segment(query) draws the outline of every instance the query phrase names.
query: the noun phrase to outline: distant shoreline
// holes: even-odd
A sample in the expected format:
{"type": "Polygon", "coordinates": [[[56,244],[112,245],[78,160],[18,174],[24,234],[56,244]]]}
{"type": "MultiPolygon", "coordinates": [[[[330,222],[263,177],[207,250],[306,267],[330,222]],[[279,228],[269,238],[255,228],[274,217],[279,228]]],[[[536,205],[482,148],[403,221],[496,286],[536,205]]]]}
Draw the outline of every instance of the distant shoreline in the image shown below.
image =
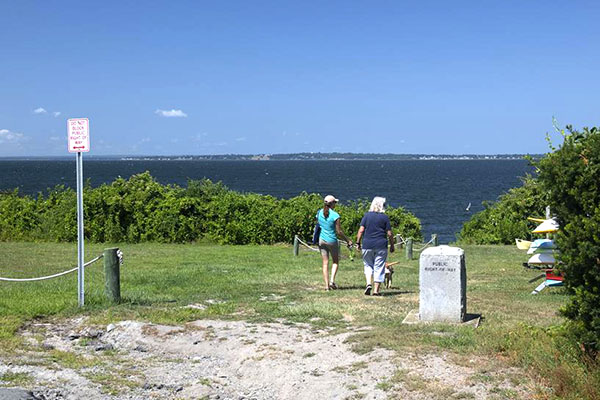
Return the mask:
{"type": "MultiPolygon", "coordinates": [[[[294,153],[290,154],[262,154],[246,155],[236,154],[214,155],[192,155],[152,156],[114,155],[110,156],[84,155],[88,160],[105,161],[119,160],[124,161],[388,161],[411,160],[519,160],[529,157],[536,159],[542,158],[543,154],[463,154],[459,155],[437,154],[386,154],[364,153],[294,153]]],[[[0,161],[59,161],[72,160],[74,155],[48,156],[0,157],[0,161]]]]}

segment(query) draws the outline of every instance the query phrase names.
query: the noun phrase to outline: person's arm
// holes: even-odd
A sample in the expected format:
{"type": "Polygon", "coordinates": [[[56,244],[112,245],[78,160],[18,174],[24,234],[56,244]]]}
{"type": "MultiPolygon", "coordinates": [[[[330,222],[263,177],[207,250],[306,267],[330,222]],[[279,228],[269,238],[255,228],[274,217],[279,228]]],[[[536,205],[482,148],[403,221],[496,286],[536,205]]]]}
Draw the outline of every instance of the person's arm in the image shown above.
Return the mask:
{"type": "Polygon", "coordinates": [[[392,254],[395,250],[394,241],[394,238],[391,227],[391,223],[389,219],[389,217],[387,217],[386,226],[387,235],[389,244],[389,250],[392,254]]]}
{"type": "Polygon", "coordinates": [[[352,240],[347,237],[341,228],[340,219],[338,218],[335,222],[335,226],[336,232],[338,236],[344,238],[350,247],[351,246],[353,245],[352,240]]]}
{"type": "Polygon", "coordinates": [[[365,227],[361,225],[357,234],[356,243],[358,249],[362,248],[361,247],[361,239],[363,235],[365,228],[365,227]]]}
{"type": "Polygon", "coordinates": [[[389,251],[393,253],[395,251],[394,238],[392,231],[391,230],[387,230],[387,234],[389,243],[389,251]]]}

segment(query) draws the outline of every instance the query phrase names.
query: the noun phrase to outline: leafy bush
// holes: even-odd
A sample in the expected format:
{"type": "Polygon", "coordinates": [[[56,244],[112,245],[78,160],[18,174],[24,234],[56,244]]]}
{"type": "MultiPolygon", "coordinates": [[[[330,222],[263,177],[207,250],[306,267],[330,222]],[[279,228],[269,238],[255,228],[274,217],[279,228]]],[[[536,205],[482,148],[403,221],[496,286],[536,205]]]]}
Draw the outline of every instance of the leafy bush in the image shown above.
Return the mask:
{"type": "Polygon", "coordinates": [[[527,222],[527,216],[542,216],[547,204],[547,197],[534,177],[528,176],[523,179],[523,186],[511,189],[500,197],[496,203],[484,203],[484,210],[476,214],[464,224],[458,236],[460,242],[467,244],[512,244],[516,238],[525,239],[534,239],[531,234],[532,224],[527,222]]]}
{"type": "Polygon", "coordinates": [[[582,342],[587,352],[595,355],[600,349],[600,163],[600,130],[596,128],[584,128],[582,132],[578,132],[567,126],[567,134],[563,130],[564,141],[560,148],[537,163],[541,188],[549,194],[549,201],[553,213],[557,215],[561,228],[555,239],[561,252],[559,259],[562,263],[560,267],[565,272],[565,285],[573,295],[568,305],[564,308],[563,313],[572,320],[582,342]]]}
{"type": "MultiPolygon", "coordinates": [[[[394,234],[400,234],[404,237],[411,237],[418,240],[422,240],[421,228],[419,219],[406,211],[401,207],[396,208],[386,207],[386,214],[390,219],[394,234]]],[[[365,199],[351,202],[347,205],[339,205],[336,209],[339,213],[341,217],[341,226],[345,233],[349,236],[355,237],[361,222],[363,216],[368,210],[371,202],[365,199]]],[[[321,206],[322,200],[319,200],[319,206],[321,206]]]]}
{"type": "MultiPolygon", "coordinates": [[[[88,182],[84,190],[85,237],[92,242],[189,242],[205,238],[222,244],[266,244],[291,241],[296,234],[306,239],[311,236],[316,212],[322,205],[321,195],[304,193],[291,199],[277,199],[273,197],[251,193],[244,194],[229,190],[221,183],[213,183],[209,180],[189,181],[186,188],[158,183],[149,172],[132,176],[129,180],[119,178],[110,183],[92,189],[88,182]]],[[[47,196],[40,195],[35,199],[29,196],[21,197],[16,191],[0,195],[0,240],[30,240],[73,241],[77,240],[76,192],[61,185],[49,190],[47,196]]],[[[418,219],[401,208],[389,208],[388,212],[394,229],[405,236],[420,238],[420,223],[418,219]]],[[[348,235],[355,235],[361,218],[368,207],[366,200],[339,206],[343,228],[348,235]]]]}
{"type": "Polygon", "coordinates": [[[0,240],[21,240],[27,238],[28,233],[36,229],[40,222],[36,207],[35,201],[28,197],[19,197],[18,190],[8,193],[4,193],[0,194],[0,240]]]}

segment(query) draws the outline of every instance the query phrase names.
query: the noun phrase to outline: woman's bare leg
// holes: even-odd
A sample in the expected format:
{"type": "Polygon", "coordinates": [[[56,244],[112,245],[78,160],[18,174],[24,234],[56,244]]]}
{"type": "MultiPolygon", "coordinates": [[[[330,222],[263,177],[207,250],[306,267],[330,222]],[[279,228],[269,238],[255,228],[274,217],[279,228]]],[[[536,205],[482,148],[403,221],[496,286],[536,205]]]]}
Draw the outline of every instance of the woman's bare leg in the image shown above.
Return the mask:
{"type": "Polygon", "coordinates": [[[380,283],[381,282],[375,282],[374,285],[374,292],[375,294],[379,293],[380,283]]]}
{"type": "Polygon", "coordinates": [[[326,290],[329,290],[329,278],[328,269],[329,257],[326,255],[322,255],[322,269],[325,286],[326,290]]]}
{"type": "Polygon", "coordinates": [[[339,255],[335,255],[335,257],[332,253],[332,266],[331,279],[331,283],[334,283],[338,268],[339,264],[339,255]]]}

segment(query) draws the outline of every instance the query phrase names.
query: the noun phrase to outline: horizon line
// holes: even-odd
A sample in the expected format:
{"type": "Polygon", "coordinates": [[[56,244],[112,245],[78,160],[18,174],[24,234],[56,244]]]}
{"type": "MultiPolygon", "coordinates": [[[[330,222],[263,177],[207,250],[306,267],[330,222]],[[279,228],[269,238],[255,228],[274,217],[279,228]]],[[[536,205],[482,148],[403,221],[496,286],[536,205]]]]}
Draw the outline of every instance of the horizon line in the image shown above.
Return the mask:
{"type": "MultiPolygon", "coordinates": [[[[546,153],[458,153],[454,154],[446,153],[366,153],[344,152],[300,152],[298,153],[231,153],[209,154],[200,154],[196,155],[188,154],[171,154],[167,155],[157,154],[145,154],[141,155],[129,154],[104,154],[100,155],[92,154],[86,154],[87,157],[94,158],[197,158],[220,157],[276,157],[287,156],[291,157],[298,156],[330,156],[334,157],[363,156],[375,156],[379,158],[387,156],[399,157],[450,157],[454,158],[459,157],[500,157],[531,156],[541,156],[546,153]]],[[[63,155],[31,155],[9,156],[0,156],[0,160],[5,159],[60,158],[72,158],[71,154],[63,155]]]]}

